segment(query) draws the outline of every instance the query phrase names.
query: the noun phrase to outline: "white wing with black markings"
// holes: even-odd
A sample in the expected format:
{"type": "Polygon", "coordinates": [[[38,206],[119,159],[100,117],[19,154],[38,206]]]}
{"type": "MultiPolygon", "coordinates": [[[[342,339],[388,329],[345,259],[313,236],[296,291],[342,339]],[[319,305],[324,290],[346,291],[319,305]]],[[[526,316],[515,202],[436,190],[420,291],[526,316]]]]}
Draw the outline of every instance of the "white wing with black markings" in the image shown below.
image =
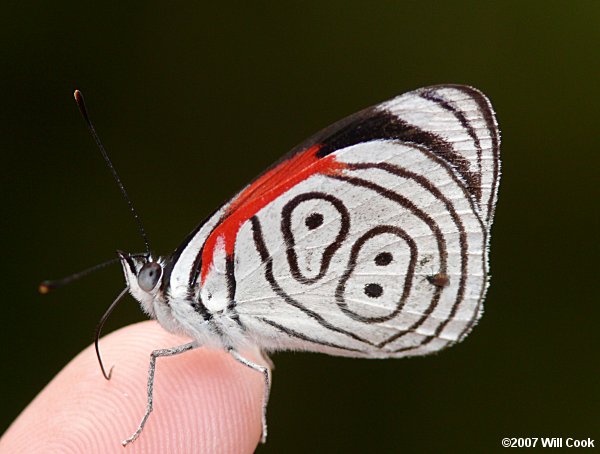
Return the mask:
{"type": "Polygon", "coordinates": [[[488,243],[500,174],[499,133],[493,111],[487,97],[471,87],[451,85],[419,89],[353,115],[324,130],[294,149],[282,162],[301,153],[314,152],[317,158],[335,161],[334,170],[306,172],[306,177],[288,188],[242,224],[235,239],[235,309],[246,332],[255,343],[268,350],[291,349],[310,350],[339,355],[378,357],[418,355],[433,352],[463,339],[480,317],[488,279],[488,243]]]}

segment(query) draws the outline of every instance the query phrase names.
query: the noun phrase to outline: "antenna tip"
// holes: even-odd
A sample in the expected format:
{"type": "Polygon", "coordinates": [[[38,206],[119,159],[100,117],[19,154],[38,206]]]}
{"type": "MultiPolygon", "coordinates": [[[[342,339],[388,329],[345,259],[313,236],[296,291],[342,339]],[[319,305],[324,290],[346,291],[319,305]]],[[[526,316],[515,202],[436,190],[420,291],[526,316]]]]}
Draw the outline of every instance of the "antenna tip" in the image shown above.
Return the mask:
{"type": "MultiPolygon", "coordinates": [[[[77,89],[75,89],[74,93],[74,97],[75,101],[78,106],[79,110],[87,124],[90,129],[94,129],[89,119],[85,105],[83,94],[77,89]]],[[[95,136],[95,133],[93,133],[93,136],[95,136]]],[[[98,141],[97,137],[95,141],[98,141]]]]}
{"type": "Polygon", "coordinates": [[[49,293],[51,289],[51,285],[49,281],[43,281],[43,282],[39,284],[38,291],[41,294],[45,294],[49,293]]]}
{"type": "Polygon", "coordinates": [[[75,101],[80,108],[81,109],[83,108],[84,110],[84,103],[83,94],[77,89],[75,89],[73,94],[75,101]]]}

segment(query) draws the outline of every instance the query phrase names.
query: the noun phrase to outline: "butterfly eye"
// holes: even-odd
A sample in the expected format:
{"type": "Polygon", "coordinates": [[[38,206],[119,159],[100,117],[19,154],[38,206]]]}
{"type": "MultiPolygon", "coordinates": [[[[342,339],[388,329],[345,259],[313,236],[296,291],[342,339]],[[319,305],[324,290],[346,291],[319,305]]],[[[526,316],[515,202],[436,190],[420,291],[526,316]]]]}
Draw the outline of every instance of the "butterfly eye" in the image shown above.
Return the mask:
{"type": "Polygon", "coordinates": [[[138,277],[138,284],[141,289],[147,292],[151,291],[155,287],[159,280],[161,276],[162,272],[162,268],[159,264],[155,262],[151,262],[144,265],[140,271],[138,277]]]}

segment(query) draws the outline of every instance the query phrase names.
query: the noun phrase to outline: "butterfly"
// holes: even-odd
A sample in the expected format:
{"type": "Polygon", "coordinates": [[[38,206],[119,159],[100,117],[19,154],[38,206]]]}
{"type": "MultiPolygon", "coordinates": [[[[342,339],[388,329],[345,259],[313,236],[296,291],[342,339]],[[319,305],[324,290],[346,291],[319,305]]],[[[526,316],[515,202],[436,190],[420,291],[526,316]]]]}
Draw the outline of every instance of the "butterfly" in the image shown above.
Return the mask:
{"type": "Polygon", "coordinates": [[[265,353],[284,350],[314,351],[333,355],[370,358],[401,357],[430,354],[463,340],[480,318],[489,277],[488,251],[500,177],[499,130],[490,101],[479,91],[466,85],[440,85],[418,89],[361,111],[326,128],[294,148],[196,227],[170,256],[162,258],[146,254],[118,253],[127,284],[126,289],[147,313],[169,331],[190,336],[191,343],[151,353],[148,406],[138,429],[124,444],[137,439],[152,409],[152,390],[157,357],[174,355],[199,347],[220,348],[230,353],[237,361],[263,374],[265,387],[262,420],[262,442],[267,435],[266,411],[270,387],[270,369],[243,357],[240,351],[250,348],[265,353]]]}

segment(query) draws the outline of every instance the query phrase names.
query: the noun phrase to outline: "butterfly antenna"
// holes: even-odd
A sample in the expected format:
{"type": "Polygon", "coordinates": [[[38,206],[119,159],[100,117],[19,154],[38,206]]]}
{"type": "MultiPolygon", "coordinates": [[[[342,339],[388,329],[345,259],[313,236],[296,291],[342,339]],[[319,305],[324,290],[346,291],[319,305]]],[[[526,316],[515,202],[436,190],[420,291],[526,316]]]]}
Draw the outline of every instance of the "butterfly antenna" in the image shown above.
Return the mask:
{"type": "Polygon", "coordinates": [[[75,100],[82,115],[87,124],[89,130],[101,153],[115,180],[120,189],[122,194],[125,199],[136,222],[141,235],[145,244],[146,251],[149,257],[150,255],[150,245],[145,230],[139,217],[116,170],[108,156],[108,155],[95,130],[94,126],[89,118],[82,93],[78,90],[74,90],[74,96],[75,100]]]}
{"type": "Polygon", "coordinates": [[[111,304],[103,315],[98,324],[95,331],[95,338],[94,342],[96,353],[103,376],[106,380],[110,380],[112,373],[113,368],[112,366],[107,375],[101,356],[99,346],[99,341],[101,334],[102,329],[106,321],[111,314],[114,310],[117,305],[122,299],[126,294],[130,287],[125,287],[117,297],[111,304]]]}
{"type": "Polygon", "coordinates": [[[71,275],[61,279],[53,280],[46,280],[41,283],[38,288],[39,293],[46,294],[55,289],[60,288],[72,282],[88,275],[107,266],[114,264],[119,262],[119,258],[114,258],[71,275]]]}
{"type": "MultiPolygon", "coordinates": [[[[40,283],[38,287],[38,292],[41,294],[46,294],[54,290],[62,287],[108,266],[118,263],[121,260],[118,258],[114,258],[75,273],[63,278],[55,280],[45,280],[40,283]]],[[[136,253],[134,254],[129,254],[130,257],[137,258],[143,258],[147,257],[147,253],[136,253]]]]}

